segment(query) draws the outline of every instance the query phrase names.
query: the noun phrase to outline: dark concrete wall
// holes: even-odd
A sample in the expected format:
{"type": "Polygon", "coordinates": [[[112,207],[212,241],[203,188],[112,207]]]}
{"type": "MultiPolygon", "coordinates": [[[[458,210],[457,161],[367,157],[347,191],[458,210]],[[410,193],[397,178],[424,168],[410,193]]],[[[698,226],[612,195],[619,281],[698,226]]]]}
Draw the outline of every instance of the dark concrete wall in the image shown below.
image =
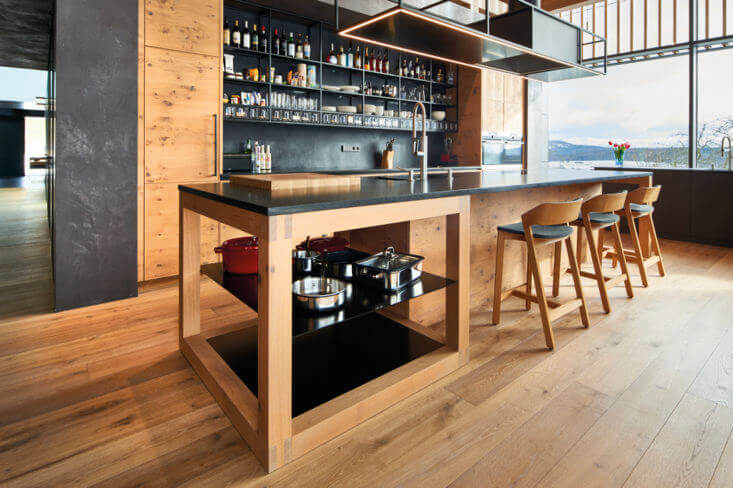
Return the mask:
{"type": "Polygon", "coordinates": [[[137,65],[138,3],[134,1],[104,0],[57,0],[55,50],[57,107],[56,120],[55,232],[54,241],[56,309],[62,310],[136,295],[137,227],[136,187],[137,181],[137,65]]]}

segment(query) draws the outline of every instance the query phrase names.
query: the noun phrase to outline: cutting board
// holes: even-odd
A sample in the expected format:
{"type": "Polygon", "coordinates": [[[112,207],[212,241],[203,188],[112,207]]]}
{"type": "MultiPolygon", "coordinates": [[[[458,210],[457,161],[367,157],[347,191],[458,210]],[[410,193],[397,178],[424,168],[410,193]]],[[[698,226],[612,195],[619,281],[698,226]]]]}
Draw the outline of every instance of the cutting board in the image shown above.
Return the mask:
{"type": "Polygon", "coordinates": [[[296,174],[271,174],[249,175],[231,175],[230,182],[234,185],[265,190],[272,192],[301,189],[314,189],[340,187],[360,186],[360,177],[352,175],[331,175],[311,173],[298,173],[296,174]]]}

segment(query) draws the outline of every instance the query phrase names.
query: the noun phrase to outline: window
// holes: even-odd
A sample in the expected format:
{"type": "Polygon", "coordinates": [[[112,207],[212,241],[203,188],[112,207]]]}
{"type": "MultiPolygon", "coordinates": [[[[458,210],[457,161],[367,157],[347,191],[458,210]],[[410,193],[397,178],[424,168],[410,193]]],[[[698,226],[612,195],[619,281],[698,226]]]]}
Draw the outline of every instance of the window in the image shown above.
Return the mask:
{"type": "Polygon", "coordinates": [[[27,102],[35,102],[37,96],[44,96],[47,92],[47,72],[38,70],[12,68],[6,67],[0,67],[0,100],[4,101],[27,102]]]}
{"type": "Polygon", "coordinates": [[[607,76],[559,82],[546,85],[549,96],[550,161],[579,163],[586,166],[604,164],[615,160],[607,141],[628,142],[632,147],[626,154],[625,161],[631,164],[687,167],[688,160],[688,56],[679,56],[609,67],[607,76]]]}
{"type": "Polygon", "coordinates": [[[710,52],[700,51],[698,58],[698,115],[697,166],[709,168],[713,165],[720,167],[726,164],[720,152],[723,136],[729,136],[733,138],[733,93],[731,93],[731,77],[733,73],[733,48],[710,52]]]}

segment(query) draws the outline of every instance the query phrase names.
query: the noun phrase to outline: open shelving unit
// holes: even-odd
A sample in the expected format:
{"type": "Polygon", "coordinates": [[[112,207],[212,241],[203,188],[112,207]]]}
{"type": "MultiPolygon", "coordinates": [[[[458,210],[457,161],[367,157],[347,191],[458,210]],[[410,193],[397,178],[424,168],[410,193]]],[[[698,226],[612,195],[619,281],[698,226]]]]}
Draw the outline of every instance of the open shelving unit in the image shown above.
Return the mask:
{"type": "MultiPolygon", "coordinates": [[[[259,25],[265,24],[268,40],[268,50],[264,51],[223,45],[223,53],[235,56],[235,71],[246,71],[239,66],[249,66],[267,70],[268,75],[271,67],[279,68],[290,63],[303,63],[317,66],[317,86],[303,87],[257,81],[229,79],[223,75],[224,94],[239,94],[233,90],[227,91],[231,87],[249,85],[267,97],[268,106],[248,107],[243,116],[236,116],[237,105],[230,105],[236,112],[223,117],[224,122],[247,122],[409,131],[413,129],[410,118],[399,117],[401,111],[411,111],[415,102],[419,101],[424,104],[428,113],[427,130],[431,132],[454,132],[458,130],[458,106],[454,103],[432,101],[436,94],[447,95],[449,90],[455,90],[458,86],[457,70],[454,84],[333,64],[323,61],[328,44],[326,37],[333,38],[335,33],[329,24],[313,19],[304,18],[285,11],[262,6],[243,0],[227,0],[225,4],[226,11],[225,16],[231,19],[238,16],[257,19],[259,25]],[[312,48],[312,59],[302,59],[272,53],[273,28],[285,25],[296,25],[310,37],[312,48]],[[316,98],[319,110],[309,112],[309,118],[291,117],[291,111],[304,112],[303,110],[272,106],[273,93],[280,90],[295,93],[302,93],[309,98],[316,98]],[[403,94],[403,87],[425,86],[425,100],[416,100],[406,97],[363,94],[363,88],[370,82],[396,84],[398,94],[403,94]],[[384,104],[385,110],[395,110],[395,117],[327,112],[320,110],[324,105],[363,105],[368,104],[384,104]],[[359,94],[323,89],[323,85],[357,85],[362,88],[359,94]],[[431,116],[434,110],[450,111],[444,121],[434,121],[431,116]],[[262,109],[252,117],[249,112],[250,108],[262,109]],[[273,20],[277,20],[279,24],[275,26],[273,20]]],[[[390,64],[394,67],[400,66],[404,55],[397,53],[388,53],[390,64]]],[[[426,58],[424,63],[432,73],[440,66],[444,67],[447,77],[447,63],[433,64],[432,60],[426,58]]],[[[375,50],[378,46],[359,44],[363,54],[367,48],[375,50]]],[[[350,44],[352,51],[357,45],[350,44]]],[[[451,99],[457,100],[454,92],[451,99]]]]}

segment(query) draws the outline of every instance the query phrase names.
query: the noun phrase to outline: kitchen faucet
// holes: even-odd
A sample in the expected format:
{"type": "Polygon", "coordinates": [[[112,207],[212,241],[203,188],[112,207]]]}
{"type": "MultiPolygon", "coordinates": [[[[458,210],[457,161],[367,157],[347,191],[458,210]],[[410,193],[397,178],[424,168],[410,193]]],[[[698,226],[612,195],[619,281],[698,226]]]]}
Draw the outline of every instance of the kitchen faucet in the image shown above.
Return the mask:
{"type": "Polygon", "coordinates": [[[728,144],[727,157],[728,170],[730,171],[733,169],[732,165],[733,157],[733,145],[730,136],[725,135],[723,138],[721,144],[721,156],[726,158],[725,143],[727,139],[728,144]]]}
{"type": "Polygon", "coordinates": [[[427,161],[428,153],[428,142],[426,132],[426,110],[424,104],[420,102],[415,102],[413,110],[412,125],[413,123],[412,134],[413,154],[420,158],[420,179],[426,180],[428,175],[428,165],[427,161]],[[419,107],[422,111],[422,134],[421,138],[417,138],[417,112],[419,107]]]}

